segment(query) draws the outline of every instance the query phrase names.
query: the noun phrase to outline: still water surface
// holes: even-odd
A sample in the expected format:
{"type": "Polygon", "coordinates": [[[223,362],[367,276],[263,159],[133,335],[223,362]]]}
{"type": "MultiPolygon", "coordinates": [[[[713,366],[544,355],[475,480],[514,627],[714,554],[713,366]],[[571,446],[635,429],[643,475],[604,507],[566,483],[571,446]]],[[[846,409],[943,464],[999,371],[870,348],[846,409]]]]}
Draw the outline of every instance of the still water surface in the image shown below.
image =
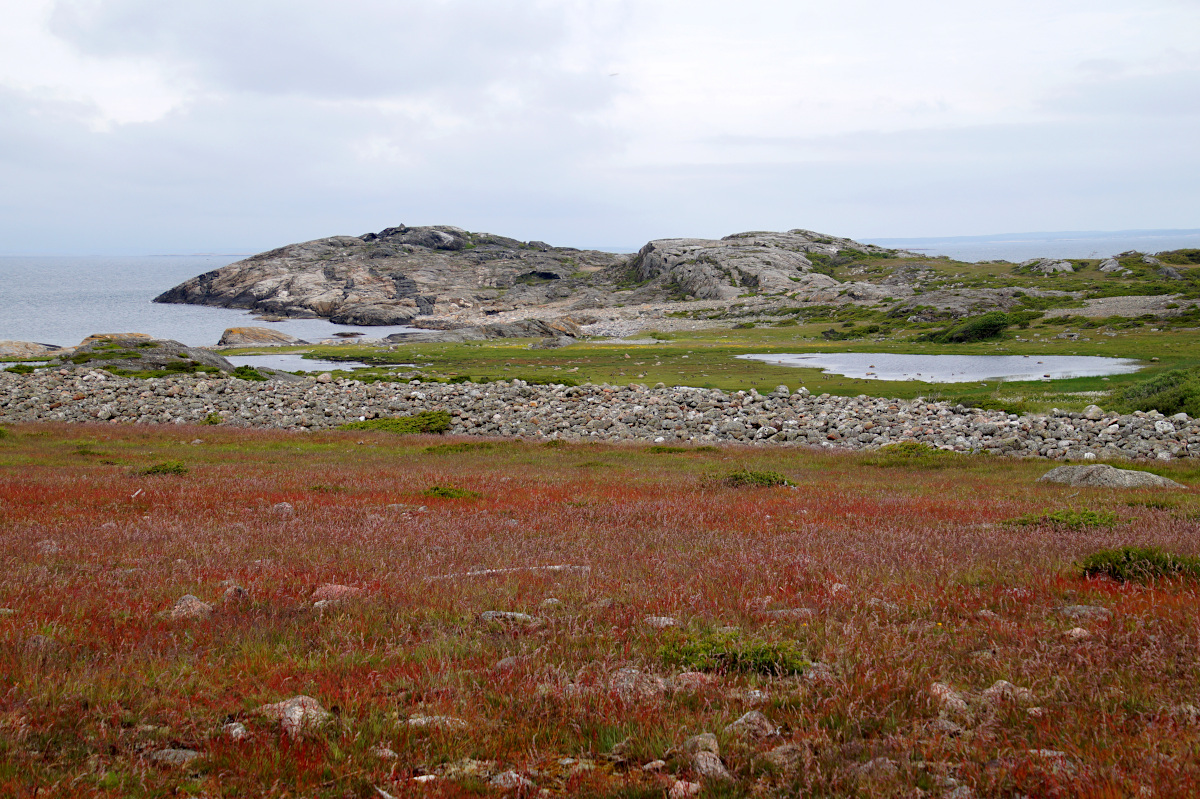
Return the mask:
{"type": "Polygon", "coordinates": [[[1024,356],[928,355],[885,353],[778,353],[741,355],[736,357],[795,367],[821,369],[825,372],[856,378],[893,381],[917,381],[935,383],[981,382],[991,380],[1022,381],[1110,375],[1135,372],[1141,367],[1137,360],[1094,356],[1024,356]]]}

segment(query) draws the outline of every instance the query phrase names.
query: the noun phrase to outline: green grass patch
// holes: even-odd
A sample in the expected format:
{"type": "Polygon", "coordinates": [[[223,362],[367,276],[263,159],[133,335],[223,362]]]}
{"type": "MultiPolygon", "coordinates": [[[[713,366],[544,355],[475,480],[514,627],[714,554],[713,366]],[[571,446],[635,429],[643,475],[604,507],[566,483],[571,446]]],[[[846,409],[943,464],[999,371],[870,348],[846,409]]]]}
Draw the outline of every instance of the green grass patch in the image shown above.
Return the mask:
{"type": "Polygon", "coordinates": [[[442,444],[430,446],[425,448],[424,452],[430,454],[453,454],[477,451],[494,449],[496,445],[490,442],[460,442],[452,444],[442,444]]]}
{"type": "Polygon", "coordinates": [[[1200,578],[1200,559],[1170,554],[1155,547],[1123,547],[1099,551],[1086,558],[1078,565],[1084,577],[1105,576],[1122,581],[1142,581],[1183,576],[1200,578]]]}
{"type": "Polygon", "coordinates": [[[257,368],[247,365],[238,366],[232,371],[232,376],[241,379],[251,381],[267,381],[269,378],[261,373],[257,368]]]}
{"type": "Polygon", "coordinates": [[[1097,527],[1113,527],[1121,521],[1115,512],[1107,511],[1097,511],[1086,509],[1078,509],[1069,508],[1038,514],[1030,514],[1010,520],[1009,523],[1022,526],[1029,526],[1046,525],[1076,530],[1097,527]]]}
{"type": "Polygon", "coordinates": [[[186,465],[179,461],[166,461],[145,468],[138,471],[137,474],[145,476],[166,475],[184,475],[188,473],[189,469],[186,465]]]}
{"type": "Polygon", "coordinates": [[[434,485],[422,492],[424,496],[446,499],[474,499],[483,496],[479,493],[454,486],[449,486],[434,485]]]}
{"type": "Polygon", "coordinates": [[[1200,367],[1188,369],[1177,369],[1164,372],[1125,388],[1116,395],[1113,409],[1121,413],[1156,410],[1168,416],[1183,412],[1192,417],[1200,416],[1200,367]]]}
{"type": "Polygon", "coordinates": [[[741,640],[734,634],[710,633],[696,637],[684,635],[667,642],[658,651],[658,656],[668,664],[685,670],[754,673],[776,676],[801,674],[812,663],[795,641],[769,642],[755,639],[741,640]]]}
{"type": "Polygon", "coordinates": [[[647,447],[645,451],[652,454],[667,454],[684,453],[690,451],[691,448],[679,446],[657,445],[654,445],[647,447]]]}
{"type": "Polygon", "coordinates": [[[759,487],[795,487],[795,483],[781,473],[770,471],[754,471],[746,469],[729,473],[720,481],[726,486],[736,488],[759,487]]]}
{"type": "Polygon", "coordinates": [[[942,450],[924,443],[913,441],[904,441],[885,445],[863,459],[863,464],[878,467],[912,467],[940,469],[953,465],[961,459],[960,454],[950,451],[942,450]]]}
{"type": "Polygon", "coordinates": [[[380,431],[403,435],[416,434],[442,433],[449,429],[451,417],[448,411],[424,411],[416,414],[397,417],[373,419],[348,423],[338,426],[339,430],[353,430],[380,431]]]}
{"type": "Polygon", "coordinates": [[[919,336],[917,340],[944,344],[973,342],[991,340],[1000,338],[1007,327],[1014,322],[1010,315],[999,311],[995,311],[971,318],[939,331],[935,331],[919,336]]]}
{"type": "Polygon", "coordinates": [[[18,363],[8,368],[7,371],[17,374],[27,375],[34,373],[34,367],[29,364],[18,363]]]}

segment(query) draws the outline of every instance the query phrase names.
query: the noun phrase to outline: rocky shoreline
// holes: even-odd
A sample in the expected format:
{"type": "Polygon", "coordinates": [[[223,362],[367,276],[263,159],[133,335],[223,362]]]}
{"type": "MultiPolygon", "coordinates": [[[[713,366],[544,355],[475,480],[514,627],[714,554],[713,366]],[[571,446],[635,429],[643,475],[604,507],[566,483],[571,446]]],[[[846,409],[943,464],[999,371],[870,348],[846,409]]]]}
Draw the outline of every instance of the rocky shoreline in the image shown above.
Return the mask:
{"type": "Polygon", "coordinates": [[[451,414],[450,434],[614,442],[631,441],[676,444],[734,443],[868,449],[908,440],[948,450],[1055,459],[1168,459],[1200,456],[1200,420],[1151,412],[1120,416],[1091,406],[1083,412],[1019,416],[940,402],[811,395],[803,388],[793,393],[783,386],[768,394],[682,387],[531,385],[519,380],[486,384],[376,383],[333,379],[327,374],[294,382],[258,382],[203,374],[141,380],[88,369],[46,369],[27,375],[0,371],[0,423],[51,422],[171,424],[217,423],[240,427],[319,430],[354,421],[442,410],[451,414]]]}

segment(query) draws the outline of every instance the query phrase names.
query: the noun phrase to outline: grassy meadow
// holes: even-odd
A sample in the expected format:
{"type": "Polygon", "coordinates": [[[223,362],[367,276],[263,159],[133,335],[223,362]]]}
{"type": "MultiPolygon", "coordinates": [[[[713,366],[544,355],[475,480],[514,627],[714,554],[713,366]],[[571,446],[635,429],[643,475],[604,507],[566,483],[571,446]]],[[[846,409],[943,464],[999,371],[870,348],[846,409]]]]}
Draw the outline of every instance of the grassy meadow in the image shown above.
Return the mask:
{"type": "Polygon", "coordinates": [[[832,453],[804,449],[560,444],[347,432],[294,433],[199,427],[20,425],[0,440],[0,796],[229,797],[679,796],[696,786],[702,796],[1194,796],[1200,789],[1200,639],[1195,572],[1085,577],[1080,565],[1093,554],[1127,546],[1155,547],[1183,564],[1200,555],[1200,466],[1183,460],[1152,467],[1190,487],[1176,492],[1095,490],[1036,483],[1047,463],[919,452],[832,453]],[[310,696],[332,714],[328,722],[294,733],[256,709],[298,695],[310,696]],[[732,780],[701,780],[683,747],[689,736],[713,732],[732,780]],[[752,709],[765,714],[772,728],[754,737],[726,727],[752,709]],[[214,608],[207,616],[171,619],[175,602],[189,593],[214,608]],[[729,476],[776,472],[795,487],[761,487],[729,476]],[[183,766],[157,762],[153,754],[168,748],[200,753],[183,766]],[[510,770],[529,782],[492,782],[510,770]],[[314,599],[340,594],[349,598],[317,607],[314,599]],[[246,737],[230,737],[226,724],[243,724],[246,737]],[[481,617],[490,610],[533,617],[481,617]]]}

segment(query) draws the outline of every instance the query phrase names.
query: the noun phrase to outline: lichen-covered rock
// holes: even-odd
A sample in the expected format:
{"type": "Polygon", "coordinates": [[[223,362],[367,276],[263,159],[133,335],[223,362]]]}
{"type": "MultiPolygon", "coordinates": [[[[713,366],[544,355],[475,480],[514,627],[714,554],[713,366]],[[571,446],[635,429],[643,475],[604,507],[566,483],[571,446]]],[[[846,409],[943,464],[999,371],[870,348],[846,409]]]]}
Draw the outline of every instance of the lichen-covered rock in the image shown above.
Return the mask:
{"type": "Polygon", "coordinates": [[[218,346],[237,347],[297,345],[309,343],[281,331],[268,328],[252,327],[236,327],[226,329],[218,343],[218,346]]]}
{"type": "Polygon", "coordinates": [[[287,700],[258,707],[257,713],[269,719],[280,722],[284,732],[290,736],[295,737],[318,728],[331,719],[332,715],[314,698],[303,695],[298,695],[287,700]]]}
{"type": "Polygon", "coordinates": [[[1051,482],[1084,487],[1130,488],[1163,488],[1182,489],[1186,487],[1167,478],[1147,472],[1134,470],[1118,469],[1106,464],[1072,465],[1057,467],[1039,478],[1037,482],[1051,482]]]}

